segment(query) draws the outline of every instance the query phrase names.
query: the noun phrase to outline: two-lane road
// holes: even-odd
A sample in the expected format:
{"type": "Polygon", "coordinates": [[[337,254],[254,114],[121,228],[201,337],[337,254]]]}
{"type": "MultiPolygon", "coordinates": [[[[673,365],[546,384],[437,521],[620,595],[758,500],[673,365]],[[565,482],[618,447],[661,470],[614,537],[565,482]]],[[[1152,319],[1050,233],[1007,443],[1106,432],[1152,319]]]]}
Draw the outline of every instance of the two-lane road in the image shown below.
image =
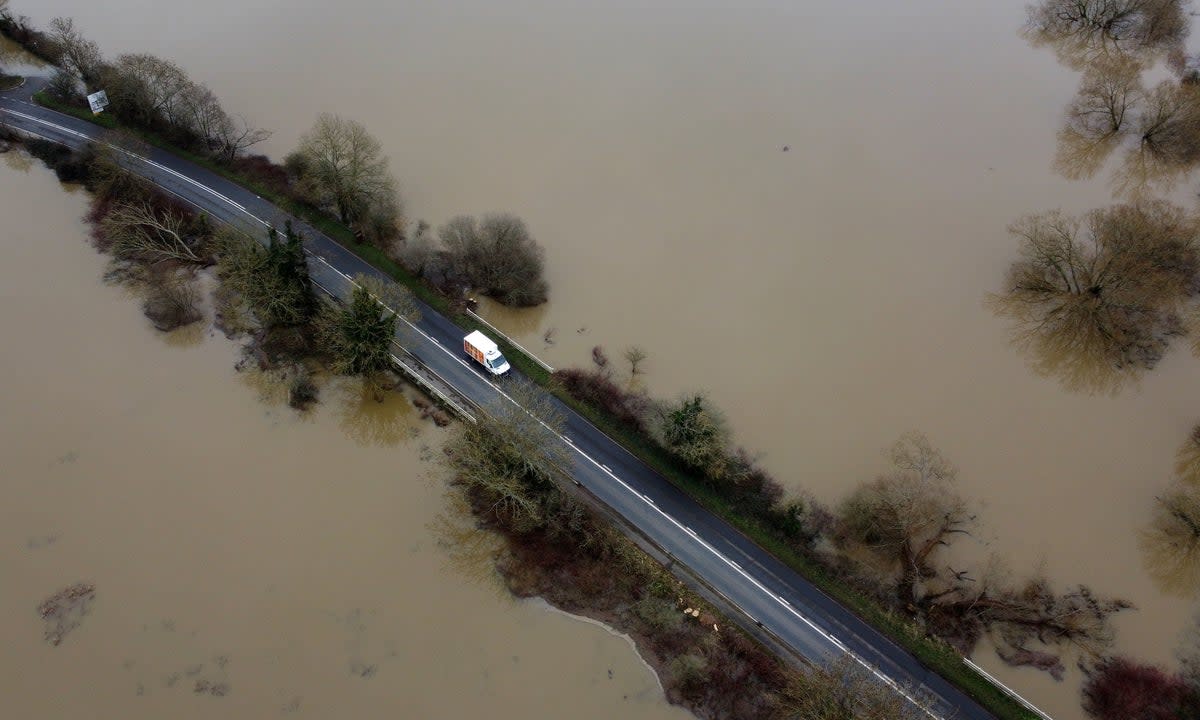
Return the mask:
{"type": "MultiPolygon", "coordinates": [[[[566,422],[561,434],[546,440],[565,443],[573,460],[572,475],[582,486],[745,614],[736,620],[747,626],[758,625],[801,656],[820,663],[848,652],[889,684],[933,699],[932,717],[991,720],[993,716],[916,659],[719,518],[715,517],[568,407],[559,405],[566,422]]],[[[160,150],[152,150],[147,157],[129,156],[126,162],[131,169],[217,219],[261,235],[267,226],[281,227],[288,219],[304,235],[314,279],[332,294],[347,298],[357,273],[391,280],[338,244],[253,193],[205,169],[160,150]]],[[[502,390],[509,379],[494,384],[469,364],[460,349],[464,331],[433,309],[422,305],[422,318],[413,329],[401,326],[396,339],[408,352],[451,384],[460,395],[481,409],[509,400],[502,390]]],[[[29,101],[36,84],[0,95],[0,124],[74,147],[100,140],[102,128],[37,106],[29,101]]]]}

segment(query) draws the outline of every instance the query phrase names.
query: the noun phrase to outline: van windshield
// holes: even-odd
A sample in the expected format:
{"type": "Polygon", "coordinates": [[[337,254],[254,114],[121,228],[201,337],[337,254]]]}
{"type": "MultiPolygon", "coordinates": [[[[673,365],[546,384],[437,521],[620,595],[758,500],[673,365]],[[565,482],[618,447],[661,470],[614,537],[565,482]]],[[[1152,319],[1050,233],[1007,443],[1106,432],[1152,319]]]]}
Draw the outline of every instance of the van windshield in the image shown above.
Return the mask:
{"type": "Polygon", "coordinates": [[[489,361],[490,366],[494,369],[498,369],[506,364],[506,359],[501,355],[499,355],[489,361]]]}

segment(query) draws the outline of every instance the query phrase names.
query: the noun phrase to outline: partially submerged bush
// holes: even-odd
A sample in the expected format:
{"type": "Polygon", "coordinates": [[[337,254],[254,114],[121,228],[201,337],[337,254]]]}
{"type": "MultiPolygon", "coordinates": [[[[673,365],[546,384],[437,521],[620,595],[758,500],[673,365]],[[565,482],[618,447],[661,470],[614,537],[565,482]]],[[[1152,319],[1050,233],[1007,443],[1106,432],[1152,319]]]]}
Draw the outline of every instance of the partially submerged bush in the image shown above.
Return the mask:
{"type": "Polygon", "coordinates": [[[504,304],[521,307],[539,305],[547,300],[548,286],[544,278],[544,250],[531,235],[522,220],[510,214],[485,215],[481,222],[470,216],[455,216],[438,230],[439,243],[435,244],[428,236],[428,226],[422,223],[412,237],[399,248],[399,257],[406,266],[445,293],[456,296],[468,285],[504,304]]]}
{"type": "Polygon", "coordinates": [[[77,151],[60,144],[36,138],[25,139],[24,145],[29,153],[40,160],[49,168],[53,170],[60,181],[66,183],[78,183],[87,184],[91,176],[91,163],[93,154],[89,146],[82,150],[77,151]]]}
{"type": "Polygon", "coordinates": [[[608,376],[602,372],[570,368],[554,372],[554,377],[572,397],[601,409],[634,431],[645,432],[650,401],[645,395],[639,392],[622,389],[608,376]]]}
{"type": "Polygon", "coordinates": [[[304,410],[317,401],[318,397],[318,387],[308,372],[302,368],[292,376],[289,386],[288,402],[291,407],[298,410],[304,410]]]}
{"type": "Polygon", "coordinates": [[[1200,708],[1195,692],[1181,677],[1171,674],[1156,666],[1143,665],[1122,657],[1107,659],[1091,672],[1083,689],[1083,704],[1085,712],[1095,720],[1176,720],[1182,718],[1195,718],[1195,714],[1184,714],[1190,706],[1192,713],[1200,708]]]}
{"type": "Polygon", "coordinates": [[[165,332],[196,322],[203,317],[199,309],[200,296],[193,282],[175,272],[151,274],[150,286],[143,304],[143,311],[158,330],[165,332]]]}

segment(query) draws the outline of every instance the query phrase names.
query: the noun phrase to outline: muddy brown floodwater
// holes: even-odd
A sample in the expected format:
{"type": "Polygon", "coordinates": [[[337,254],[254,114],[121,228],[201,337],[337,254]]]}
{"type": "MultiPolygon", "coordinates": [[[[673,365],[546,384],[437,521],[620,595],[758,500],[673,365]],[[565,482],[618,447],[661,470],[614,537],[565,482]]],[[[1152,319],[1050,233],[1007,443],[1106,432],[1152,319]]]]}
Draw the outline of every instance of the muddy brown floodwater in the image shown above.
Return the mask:
{"type": "Polygon", "coordinates": [[[232,369],[236,349],[222,337],[197,332],[167,341],[153,330],[125,291],[100,283],[105,261],[86,245],[83,194],[63,191],[50,172],[12,152],[0,157],[0,331],[5,338],[0,356],[0,486],[0,690],[6,718],[265,718],[269,717],[550,718],[681,720],[691,715],[666,705],[656,680],[625,641],[595,626],[531,604],[512,602],[485,573],[449,553],[441,484],[425,479],[442,435],[403,402],[364,408],[354,385],[326,388],[324,401],[310,418],[260,400],[255,387],[232,369]],[[76,582],[95,585],[95,597],[58,646],[46,643],[39,604],[76,582]]]}
{"type": "MultiPolygon", "coordinates": [[[[1006,328],[981,305],[1016,253],[1004,227],[1022,213],[1060,207],[1073,214],[1110,202],[1105,181],[1070,182],[1052,173],[1056,132],[1078,77],[1018,37],[1026,0],[731,2],[667,0],[643,3],[454,0],[434,3],[213,0],[209,3],[59,0],[12,1],[41,24],[57,13],[69,15],[110,54],[142,50],[171,57],[216,91],[230,108],[277,132],[264,149],[279,159],[321,111],[337,111],[361,121],[381,139],[403,186],[409,215],[437,225],[458,212],[515,211],[546,247],[552,301],[545,308],[519,313],[489,313],[553,365],[587,364],[592,345],[604,345],[616,362],[630,343],[647,349],[647,385],[660,396],[702,387],[726,410],[739,436],[789,488],[807,488],[831,503],[886,465],[880,451],[908,429],[923,430],[961,469],[962,492],[981,504],[987,544],[1019,571],[1041,564],[1059,584],[1085,582],[1140,606],[1117,619],[1119,650],[1167,664],[1193,603],[1160,593],[1144,570],[1136,536],[1170,478],[1172,455],[1200,414],[1200,362],[1177,347],[1141,385],[1114,397],[1071,394],[1052,379],[1038,378],[1007,342],[1006,328]]],[[[1031,670],[1010,670],[983,652],[980,660],[1060,720],[1079,719],[1077,672],[1061,685],[1031,670]]]]}

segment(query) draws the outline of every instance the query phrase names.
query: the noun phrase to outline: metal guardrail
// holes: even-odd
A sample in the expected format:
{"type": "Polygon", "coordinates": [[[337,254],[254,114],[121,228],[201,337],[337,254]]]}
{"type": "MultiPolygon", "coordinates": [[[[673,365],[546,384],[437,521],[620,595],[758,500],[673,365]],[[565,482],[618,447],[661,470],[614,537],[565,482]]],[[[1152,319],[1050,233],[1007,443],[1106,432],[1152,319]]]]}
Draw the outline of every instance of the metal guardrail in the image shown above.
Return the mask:
{"type": "Polygon", "coordinates": [[[465,420],[476,423],[477,419],[460,405],[449,397],[432,383],[422,377],[420,373],[393,354],[392,359],[403,372],[422,387],[435,395],[452,410],[465,420]]]}
{"type": "Polygon", "coordinates": [[[503,339],[509,344],[516,348],[548,372],[554,373],[556,369],[546,363],[518,343],[478,314],[468,308],[466,311],[469,315],[483,324],[503,339]]]}
{"type": "Polygon", "coordinates": [[[963,657],[963,662],[969,667],[999,688],[1021,705],[1044,720],[1053,720],[1053,718],[1035,706],[981,667],[968,658],[963,657]]]}

